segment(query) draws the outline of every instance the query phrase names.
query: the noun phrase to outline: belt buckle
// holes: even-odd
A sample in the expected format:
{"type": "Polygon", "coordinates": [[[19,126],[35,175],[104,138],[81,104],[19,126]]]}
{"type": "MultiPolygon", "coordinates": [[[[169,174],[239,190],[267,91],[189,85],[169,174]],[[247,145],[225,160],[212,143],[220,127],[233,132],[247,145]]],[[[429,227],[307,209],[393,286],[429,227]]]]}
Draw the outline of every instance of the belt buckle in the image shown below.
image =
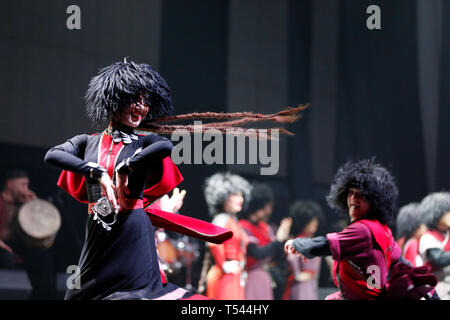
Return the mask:
{"type": "Polygon", "coordinates": [[[101,223],[104,228],[108,231],[111,231],[111,226],[117,221],[118,209],[115,209],[108,199],[105,197],[101,197],[92,208],[92,211],[94,215],[93,219],[97,221],[97,223],[101,223]],[[112,219],[111,217],[112,214],[112,219]]]}

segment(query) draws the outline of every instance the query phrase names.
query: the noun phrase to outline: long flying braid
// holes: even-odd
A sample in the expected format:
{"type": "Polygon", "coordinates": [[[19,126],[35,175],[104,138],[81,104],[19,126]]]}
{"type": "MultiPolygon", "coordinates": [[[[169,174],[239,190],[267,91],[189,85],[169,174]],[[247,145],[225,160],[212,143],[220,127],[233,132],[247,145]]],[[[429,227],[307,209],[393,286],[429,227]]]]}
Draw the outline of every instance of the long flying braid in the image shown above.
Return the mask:
{"type": "Polygon", "coordinates": [[[267,134],[260,129],[248,128],[244,128],[239,126],[250,122],[271,121],[281,123],[292,123],[296,121],[301,117],[300,113],[310,105],[308,104],[292,108],[289,107],[275,114],[265,114],[249,112],[223,113],[208,112],[202,113],[192,113],[166,117],[143,122],[139,128],[139,130],[165,134],[169,134],[177,130],[184,130],[190,133],[198,133],[213,129],[225,134],[252,136],[256,136],[271,139],[273,138],[271,131],[275,129],[283,134],[292,135],[294,134],[286,129],[280,127],[267,129],[267,134]],[[232,119],[228,121],[206,123],[202,123],[201,127],[194,125],[177,125],[159,124],[155,122],[171,122],[185,120],[193,120],[196,119],[232,119]]]}

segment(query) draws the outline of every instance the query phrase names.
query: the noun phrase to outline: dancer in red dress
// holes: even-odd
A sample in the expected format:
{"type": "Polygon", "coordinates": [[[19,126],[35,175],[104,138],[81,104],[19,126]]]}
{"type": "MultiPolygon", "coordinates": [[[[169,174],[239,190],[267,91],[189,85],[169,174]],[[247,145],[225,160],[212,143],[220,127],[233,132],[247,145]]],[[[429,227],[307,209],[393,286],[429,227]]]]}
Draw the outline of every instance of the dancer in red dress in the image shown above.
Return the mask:
{"type": "Polygon", "coordinates": [[[206,279],[206,295],[210,298],[220,300],[245,300],[246,271],[246,250],[248,242],[248,237],[238,222],[237,214],[242,211],[244,207],[249,200],[252,187],[248,181],[238,175],[229,173],[217,173],[206,179],[204,192],[209,211],[213,218],[212,223],[233,232],[233,237],[221,244],[209,244],[209,249],[213,258],[214,263],[208,272],[206,279]]]}

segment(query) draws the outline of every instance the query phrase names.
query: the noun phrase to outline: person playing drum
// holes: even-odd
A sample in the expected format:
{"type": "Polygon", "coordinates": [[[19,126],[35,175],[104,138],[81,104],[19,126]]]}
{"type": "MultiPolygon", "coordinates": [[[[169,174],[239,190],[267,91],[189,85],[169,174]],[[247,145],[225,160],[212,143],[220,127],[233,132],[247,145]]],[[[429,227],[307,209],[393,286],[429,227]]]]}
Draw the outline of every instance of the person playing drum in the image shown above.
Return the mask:
{"type": "Polygon", "coordinates": [[[19,231],[18,215],[21,208],[24,204],[37,200],[36,194],[29,188],[30,180],[27,172],[19,169],[14,169],[7,172],[4,186],[0,196],[0,269],[13,269],[22,268],[18,262],[22,261],[32,286],[32,291],[29,299],[52,299],[56,298],[56,277],[54,257],[51,252],[31,246],[24,240],[19,231]]]}

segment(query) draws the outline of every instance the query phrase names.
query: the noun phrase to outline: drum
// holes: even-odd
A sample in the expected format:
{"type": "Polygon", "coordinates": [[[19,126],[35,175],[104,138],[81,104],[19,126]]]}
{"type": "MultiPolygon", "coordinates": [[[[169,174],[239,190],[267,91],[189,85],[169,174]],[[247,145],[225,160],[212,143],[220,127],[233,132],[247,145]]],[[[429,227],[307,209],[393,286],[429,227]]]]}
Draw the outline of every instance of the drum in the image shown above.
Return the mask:
{"type": "Polygon", "coordinates": [[[51,203],[45,200],[37,199],[25,203],[20,209],[18,215],[18,224],[19,234],[28,246],[43,249],[49,249],[53,244],[61,225],[61,217],[57,208],[51,203]]]}
{"type": "Polygon", "coordinates": [[[168,237],[167,233],[161,229],[156,231],[156,245],[158,254],[163,270],[168,272],[170,274],[177,273],[182,266],[178,260],[178,252],[174,245],[173,246],[172,240],[168,237]]]}

